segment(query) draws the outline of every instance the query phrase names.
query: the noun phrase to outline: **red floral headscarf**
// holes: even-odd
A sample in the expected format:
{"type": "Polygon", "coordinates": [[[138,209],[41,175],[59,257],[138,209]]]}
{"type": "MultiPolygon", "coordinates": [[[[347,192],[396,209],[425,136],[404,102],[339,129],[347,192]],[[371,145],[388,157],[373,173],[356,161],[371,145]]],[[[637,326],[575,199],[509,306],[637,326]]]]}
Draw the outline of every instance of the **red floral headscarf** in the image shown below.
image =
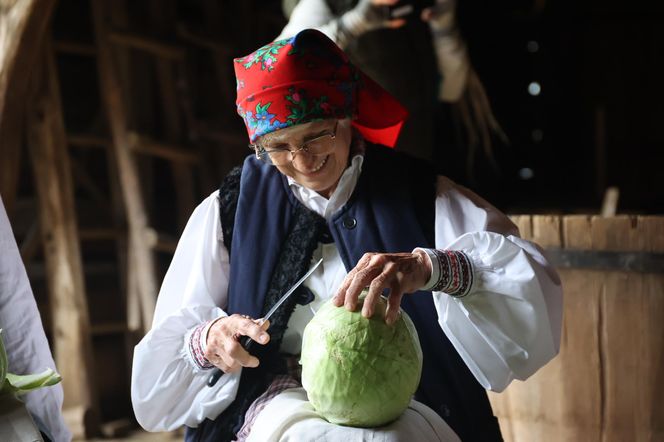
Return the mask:
{"type": "Polygon", "coordinates": [[[242,58],[235,59],[235,70],[237,82],[237,111],[244,120],[252,144],[259,137],[276,130],[299,124],[330,118],[351,118],[353,126],[369,141],[391,147],[396,143],[402,125],[407,116],[405,108],[375,82],[351,64],[348,58],[334,42],[317,30],[307,29],[290,38],[273,42],[242,58]]]}

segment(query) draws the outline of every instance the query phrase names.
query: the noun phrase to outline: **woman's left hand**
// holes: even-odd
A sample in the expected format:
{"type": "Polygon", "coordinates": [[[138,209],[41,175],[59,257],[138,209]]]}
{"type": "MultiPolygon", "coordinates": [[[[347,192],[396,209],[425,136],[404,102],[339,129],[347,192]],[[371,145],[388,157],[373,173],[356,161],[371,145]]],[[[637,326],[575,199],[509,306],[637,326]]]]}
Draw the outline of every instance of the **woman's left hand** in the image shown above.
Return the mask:
{"type": "Polygon", "coordinates": [[[431,274],[431,263],[425,252],[417,249],[412,253],[366,253],[358,263],[356,267],[349,272],[333,299],[333,304],[340,308],[343,304],[349,311],[354,311],[357,306],[359,295],[365,287],[369,287],[368,294],[363,302],[362,315],[367,318],[373,315],[375,305],[384,289],[389,289],[388,303],[385,319],[388,324],[394,323],[398,318],[400,303],[404,293],[412,293],[425,285],[431,274]]]}

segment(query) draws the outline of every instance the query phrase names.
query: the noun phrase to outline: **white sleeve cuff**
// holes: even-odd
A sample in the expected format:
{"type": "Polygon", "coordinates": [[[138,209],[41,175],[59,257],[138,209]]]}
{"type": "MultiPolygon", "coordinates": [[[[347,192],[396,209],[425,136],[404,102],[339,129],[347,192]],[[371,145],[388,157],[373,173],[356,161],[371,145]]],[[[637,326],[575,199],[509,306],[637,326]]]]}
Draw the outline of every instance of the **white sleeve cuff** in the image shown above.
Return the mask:
{"type": "Polygon", "coordinates": [[[207,332],[211,324],[215,322],[214,320],[205,322],[187,331],[185,335],[183,352],[192,366],[199,370],[207,370],[213,368],[214,366],[205,356],[206,342],[207,332]]]}
{"type": "Polygon", "coordinates": [[[418,289],[424,291],[431,291],[437,284],[440,278],[440,267],[437,265],[438,259],[433,249],[430,249],[417,247],[412,252],[419,250],[424,252],[428,258],[431,266],[432,271],[429,279],[424,286],[418,289]]]}

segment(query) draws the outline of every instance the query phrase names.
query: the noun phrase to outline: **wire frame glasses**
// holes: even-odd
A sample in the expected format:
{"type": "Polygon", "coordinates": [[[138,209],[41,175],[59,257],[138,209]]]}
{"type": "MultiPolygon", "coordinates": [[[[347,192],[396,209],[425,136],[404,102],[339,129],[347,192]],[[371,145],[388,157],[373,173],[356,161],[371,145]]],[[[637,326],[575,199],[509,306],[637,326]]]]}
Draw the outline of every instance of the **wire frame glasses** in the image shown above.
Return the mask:
{"type": "Polygon", "coordinates": [[[265,163],[277,166],[285,165],[293,161],[296,155],[303,151],[312,155],[324,155],[329,153],[334,149],[338,123],[337,119],[333,129],[320,133],[313,138],[305,139],[296,149],[291,149],[291,143],[283,144],[274,147],[264,146],[259,143],[249,145],[250,149],[254,150],[256,157],[265,163]]]}

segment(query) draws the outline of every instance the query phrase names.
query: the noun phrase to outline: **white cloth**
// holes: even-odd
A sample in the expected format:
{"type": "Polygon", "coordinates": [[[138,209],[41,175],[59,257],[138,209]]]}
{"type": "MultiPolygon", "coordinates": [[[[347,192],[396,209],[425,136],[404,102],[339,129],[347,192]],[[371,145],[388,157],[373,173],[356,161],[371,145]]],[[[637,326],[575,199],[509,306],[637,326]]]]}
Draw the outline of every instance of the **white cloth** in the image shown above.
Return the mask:
{"type": "MultiPolygon", "coordinates": [[[[9,361],[9,372],[21,375],[41,372],[48,368],[57,370],[45,335],[40,316],[20,254],[3,204],[0,197],[0,326],[9,361]]],[[[31,392],[21,397],[40,430],[55,442],[69,441],[72,437],[62,418],[63,389],[60,383],[31,392]]]]}
{"type": "MultiPolygon", "coordinates": [[[[556,355],[559,347],[562,299],[560,280],[535,245],[517,237],[517,230],[507,217],[473,193],[440,176],[437,183],[435,230],[435,246],[440,249],[456,249],[466,252],[472,258],[475,271],[473,288],[470,295],[462,299],[455,299],[443,293],[432,294],[441,327],[480,383],[487,389],[501,391],[514,379],[525,379],[556,355]]],[[[132,401],[137,419],[144,428],[154,431],[172,430],[182,425],[195,426],[207,417],[212,419],[219,415],[236,396],[240,372],[223,376],[212,389],[204,385],[210,372],[199,370],[189,356],[184,337],[188,331],[206,321],[225,315],[229,269],[228,253],[223,243],[219,215],[218,192],[214,192],[195,209],[184,231],[160,291],[152,329],[135,348],[132,378],[132,401]]],[[[314,292],[313,310],[332,295],[346,272],[336,247],[332,244],[319,246],[313,258],[323,257],[323,263],[304,284],[314,292]]],[[[362,159],[355,157],[327,204],[320,195],[293,182],[290,189],[305,206],[328,217],[344,204],[354,188],[362,165],[362,159]]],[[[290,322],[284,344],[292,353],[299,353],[303,328],[313,314],[309,306],[298,306],[290,322]]]]}
{"type": "Polygon", "coordinates": [[[284,391],[273,399],[258,416],[246,442],[299,442],[303,441],[332,442],[342,441],[347,442],[401,442],[406,441],[429,442],[461,442],[458,437],[439,415],[425,405],[413,400],[401,416],[395,421],[382,427],[368,429],[348,427],[329,423],[318,415],[309,401],[303,388],[297,388],[284,391]]]}
{"type": "MultiPolygon", "coordinates": [[[[438,99],[447,102],[455,102],[460,99],[465,89],[470,68],[470,62],[465,44],[458,31],[446,33],[434,32],[432,40],[437,66],[443,80],[439,86],[438,99]]],[[[347,43],[343,35],[340,35],[338,23],[335,16],[325,0],[300,0],[294,8],[287,24],[275,40],[292,37],[304,29],[313,28],[319,30],[343,48],[347,43]]],[[[450,28],[454,27],[455,18],[453,9],[445,14],[450,28]]]]}

